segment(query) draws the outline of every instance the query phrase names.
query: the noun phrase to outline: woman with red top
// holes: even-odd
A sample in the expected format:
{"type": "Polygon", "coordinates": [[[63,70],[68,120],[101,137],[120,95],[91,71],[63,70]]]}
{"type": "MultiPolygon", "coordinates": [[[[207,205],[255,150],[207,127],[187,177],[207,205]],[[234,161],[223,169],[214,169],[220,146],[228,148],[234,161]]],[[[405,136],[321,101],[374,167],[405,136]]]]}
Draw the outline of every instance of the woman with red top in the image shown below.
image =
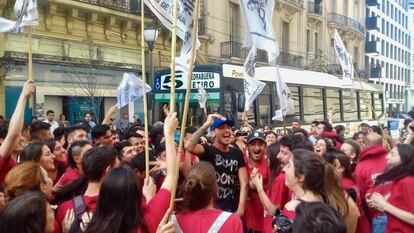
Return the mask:
{"type": "Polygon", "coordinates": [[[166,152],[167,174],[160,190],[152,200],[144,207],[141,206],[141,196],[154,193],[156,189],[155,184],[149,182],[149,178],[145,178],[143,190],[141,191],[134,171],[130,168],[122,167],[113,169],[104,180],[100,191],[95,212],[87,227],[85,232],[90,233],[126,233],[139,232],[152,233],[157,231],[158,226],[163,218],[169,207],[172,186],[174,181],[174,174],[176,158],[176,153],[174,141],[174,133],[178,125],[178,121],[176,117],[176,113],[171,113],[165,118],[164,131],[166,147],[166,152]]]}
{"type": "Polygon", "coordinates": [[[268,183],[267,190],[264,190],[263,185],[263,176],[259,174],[252,175],[252,181],[256,187],[259,195],[260,200],[262,204],[265,209],[265,214],[263,230],[264,233],[271,233],[273,228],[272,224],[273,216],[277,208],[282,209],[286,203],[289,195],[289,191],[285,184],[285,176],[281,168],[281,164],[277,157],[280,150],[280,144],[278,143],[268,145],[267,150],[267,154],[269,161],[270,175],[268,183]]]}
{"type": "Polygon", "coordinates": [[[199,162],[193,166],[184,184],[184,207],[185,209],[176,215],[173,215],[172,219],[175,223],[175,228],[176,232],[181,232],[185,233],[190,232],[198,233],[205,232],[209,232],[209,230],[214,230],[211,232],[224,233],[239,233],[243,232],[243,225],[238,215],[227,212],[214,208],[214,203],[217,193],[218,186],[216,180],[215,169],[210,163],[204,162],[199,162]]]}
{"type": "Polygon", "coordinates": [[[286,176],[285,183],[288,188],[293,191],[297,198],[296,200],[292,200],[285,205],[282,213],[291,219],[295,219],[295,208],[302,202],[325,202],[341,214],[347,226],[347,233],[355,232],[357,220],[359,214],[358,209],[352,199],[345,194],[340,184],[338,175],[335,172],[333,167],[323,160],[320,156],[313,152],[302,149],[293,150],[293,156],[288,163],[283,169],[286,176]]]}
{"type": "Polygon", "coordinates": [[[409,233],[414,232],[414,182],[414,146],[407,144],[399,144],[386,156],[388,167],[385,172],[377,177],[375,183],[376,185],[388,182],[392,182],[391,196],[387,199],[379,193],[374,193],[367,198],[367,202],[369,206],[378,210],[386,212],[388,218],[386,228],[386,233],[396,233],[400,232],[409,233]]]}
{"type": "Polygon", "coordinates": [[[50,140],[45,142],[45,144],[49,149],[54,156],[55,156],[54,161],[55,168],[54,171],[50,172],[49,173],[52,179],[54,184],[56,184],[65,171],[67,167],[66,155],[66,151],[63,146],[59,141],[54,140],[50,140]]]}
{"type": "Polygon", "coordinates": [[[27,145],[24,149],[19,158],[19,163],[23,163],[27,161],[32,161],[36,162],[44,168],[47,172],[50,178],[53,180],[53,173],[55,172],[56,168],[54,164],[55,155],[51,152],[48,146],[41,142],[36,141],[27,145]]]}

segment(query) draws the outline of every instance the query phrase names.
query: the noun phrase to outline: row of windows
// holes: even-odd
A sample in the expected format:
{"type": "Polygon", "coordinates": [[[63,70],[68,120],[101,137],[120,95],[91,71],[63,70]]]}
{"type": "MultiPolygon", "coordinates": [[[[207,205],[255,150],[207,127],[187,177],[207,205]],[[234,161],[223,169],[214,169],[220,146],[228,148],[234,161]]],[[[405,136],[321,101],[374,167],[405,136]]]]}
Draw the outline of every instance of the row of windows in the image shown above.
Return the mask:
{"type": "MultiPolygon", "coordinates": [[[[391,0],[382,0],[381,9],[382,12],[389,16],[394,20],[405,27],[406,28],[407,28],[408,22],[408,17],[406,13],[405,12],[401,12],[398,8],[394,6],[395,5],[389,1],[391,0]]],[[[406,0],[400,1],[402,0],[398,0],[397,2],[403,9],[407,9],[408,5],[406,0]]],[[[380,6],[378,6],[378,9],[380,9],[380,6]]]]}
{"type": "Polygon", "coordinates": [[[386,83],[385,86],[385,87],[387,98],[396,99],[404,99],[404,86],[394,84],[390,84],[386,83]]]}
{"type": "MultiPolygon", "coordinates": [[[[409,33],[406,33],[388,21],[386,23],[385,19],[382,19],[381,24],[381,33],[403,45],[406,47],[410,47],[411,42],[410,41],[410,37],[409,33]]],[[[374,16],[375,16],[375,14],[371,14],[374,16]]]]}
{"type": "MultiPolygon", "coordinates": [[[[411,62],[410,61],[410,52],[400,48],[384,40],[382,40],[378,38],[381,42],[381,55],[382,55],[393,60],[403,63],[409,66],[411,62]]],[[[375,36],[371,36],[371,41],[375,40],[375,36]]]]}

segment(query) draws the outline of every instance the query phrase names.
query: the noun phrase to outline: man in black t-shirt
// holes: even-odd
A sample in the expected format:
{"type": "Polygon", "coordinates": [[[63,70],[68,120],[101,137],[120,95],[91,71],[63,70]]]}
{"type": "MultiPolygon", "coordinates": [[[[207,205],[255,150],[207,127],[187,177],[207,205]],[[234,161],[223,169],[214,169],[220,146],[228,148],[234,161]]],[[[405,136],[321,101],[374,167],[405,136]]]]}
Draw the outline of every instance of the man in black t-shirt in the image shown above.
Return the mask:
{"type": "Polygon", "coordinates": [[[244,209],[247,196],[248,184],[248,178],[243,156],[242,152],[236,148],[229,147],[231,139],[231,128],[234,124],[234,122],[226,119],[220,115],[216,114],[212,114],[208,116],[207,120],[191,137],[186,144],[186,150],[198,156],[200,160],[209,162],[215,167],[218,190],[216,202],[216,207],[226,211],[235,212],[241,217],[244,213],[244,209]],[[203,144],[205,145],[198,144],[200,138],[209,127],[214,138],[214,143],[211,145],[203,144]]]}

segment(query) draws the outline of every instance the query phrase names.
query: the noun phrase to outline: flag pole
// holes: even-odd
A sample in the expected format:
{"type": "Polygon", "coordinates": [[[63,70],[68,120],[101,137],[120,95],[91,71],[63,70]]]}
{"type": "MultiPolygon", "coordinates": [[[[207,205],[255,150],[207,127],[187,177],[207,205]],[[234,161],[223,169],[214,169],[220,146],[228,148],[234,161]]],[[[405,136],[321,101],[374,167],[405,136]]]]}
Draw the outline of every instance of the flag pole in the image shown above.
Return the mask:
{"type": "MultiPolygon", "coordinates": [[[[31,26],[28,26],[28,41],[29,45],[28,58],[28,78],[29,80],[33,80],[32,72],[33,68],[32,61],[32,33],[31,26]]],[[[29,108],[32,109],[34,104],[33,95],[30,95],[29,102],[29,108]]]]}
{"type": "Polygon", "coordinates": [[[175,112],[175,80],[176,76],[175,67],[176,48],[176,44],[177,16],[177,10],[178,0],[173,0],[173,18],[172,33],[171,54],[171,79],[170,100],[170,111],[171,113],[175,112]]]}
{"type": "MultiPolygon", "coordinates": [[[[196,3],[195,8],[195,12],[193,20],[192,43],[191,57],[189,71],[187,79],[186,93],[185,97],[184,110],[183,114],[181,127],[180,132],[180,137],[178,151],[176,159],[177,159],[176,165],[174,173],[174,180],[172,189],[171,194],[170,205],[170,209],[174,209],[174,203],[176,194],[179,172],[179,168],[181,159],[181,155],[183,146],[185,131],[187,121],[187,117],[189,108],[189,100],[191,88],[191,83],[194,65],[194,62],[196,54],[196,42],[198,38],[198,20],[200,4],[200,0],[195,0],[196,3]]],[[[176,66],[172,62],[172,67],[176,66]]],[[[175,98],[172,96],[171,100],[175,98]]]]}
{"type": "Polygon", "coordinates": [[[147,102],[146,81],[146,76],[145,55],[145,49],[144,28],[145,24],[144,11],[144,1],[142,0],[141,3],[141,59],[143,87],[143,91],[144,113],[144,125],[145,135],[144,133],[145,141],[145,172],[146,178],[149,178],[149,148],[148,127],[148,111],[147,102]]]}

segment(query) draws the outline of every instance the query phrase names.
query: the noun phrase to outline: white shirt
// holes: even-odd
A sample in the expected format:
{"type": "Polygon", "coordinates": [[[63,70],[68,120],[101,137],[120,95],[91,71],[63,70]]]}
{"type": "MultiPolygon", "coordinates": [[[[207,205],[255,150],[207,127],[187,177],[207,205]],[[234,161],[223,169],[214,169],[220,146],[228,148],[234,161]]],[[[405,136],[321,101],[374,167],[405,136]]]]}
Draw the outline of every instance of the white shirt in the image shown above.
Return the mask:
{"type": "Polygon", "coordinates": [[[59,123],[58,122],[54,120],[51,122],[47,121],[49,120],[47,118],[46,120],[42,121],[51,125],[50,130],[50,131],[53,136],[53,131],[57,128],[59,127],[59,123]]]}

